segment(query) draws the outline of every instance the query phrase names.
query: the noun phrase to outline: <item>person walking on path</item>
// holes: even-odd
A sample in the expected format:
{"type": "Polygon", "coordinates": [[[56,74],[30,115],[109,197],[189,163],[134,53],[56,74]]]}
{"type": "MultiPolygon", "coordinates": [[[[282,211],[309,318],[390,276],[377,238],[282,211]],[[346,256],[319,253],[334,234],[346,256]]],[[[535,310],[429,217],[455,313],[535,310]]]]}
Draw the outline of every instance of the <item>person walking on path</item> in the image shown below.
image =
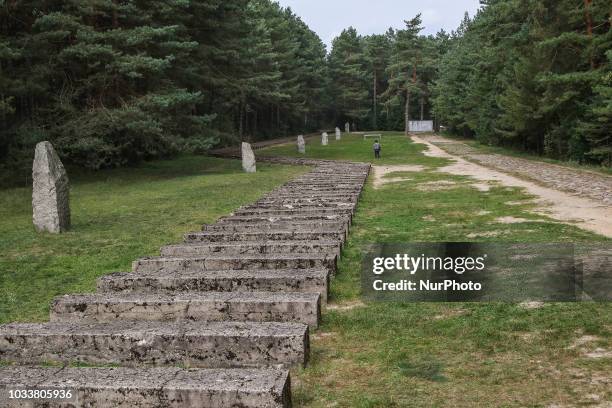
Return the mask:
{"type": "Polygon", "coordinates": [[[375,158],[380,158],[381,144],[376,140],[373,146],[374,154],[375,154],[375,158]]]}

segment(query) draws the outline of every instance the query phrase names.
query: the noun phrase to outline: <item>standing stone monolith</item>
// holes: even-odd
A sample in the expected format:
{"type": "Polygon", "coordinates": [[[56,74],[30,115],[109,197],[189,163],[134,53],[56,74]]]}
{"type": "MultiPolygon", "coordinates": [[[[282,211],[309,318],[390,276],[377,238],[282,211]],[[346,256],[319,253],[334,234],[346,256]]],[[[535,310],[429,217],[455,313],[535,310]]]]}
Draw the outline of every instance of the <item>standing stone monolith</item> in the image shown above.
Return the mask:
{"type": "Polygon", "coordinates": [[[327,132],[324,132],[322,135],[321,144],[324,145],[328,145],[328,136],[327,132]]]}
{"type": "Polygon", "coordinates": [[[256,159],[250,144],[243,141],[242,146],[242,166],[245,172],[250,173],[256,173],[256,159]]]}
{"type": "Polygon", "coordinates": [[[349,122],[346,122],[345,125],[345,131],[346,133],[350,133],[350,126],[349,122]]]}
{"type": "Polygon", "coordinates": [[[306,151],[305,142],[303,135],[299,135],[297,138],[297,148],[299,153],[301,154],[305,154],[306,151]]]}
{"type": "Polygon", "coordinates": [[[42,232],[60,233],[66,231],[70,228],[69,182],[66,171],[51,143],[44,140],[36,145],[32,172],[33,182],[32,204],[33,210],[33,223],[37,231],[42,232]]]}
{"type": "Polygon", "coordinates": [[[339,128],[337,126],[335,129],[335,136],[336,140],[341,140],[341,132],[339,128]]]}

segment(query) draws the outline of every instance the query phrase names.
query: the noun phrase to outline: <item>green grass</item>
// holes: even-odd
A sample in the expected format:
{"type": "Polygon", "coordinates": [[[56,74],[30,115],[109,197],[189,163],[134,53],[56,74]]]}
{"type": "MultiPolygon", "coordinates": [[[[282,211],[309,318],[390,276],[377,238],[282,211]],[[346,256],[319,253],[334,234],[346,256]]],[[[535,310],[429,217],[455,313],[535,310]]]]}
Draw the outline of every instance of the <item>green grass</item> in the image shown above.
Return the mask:
{"type": "MultiPolygon", "coordinates": [[[[589,359],[573,343],[583,335],[596,336],[586,347],[611,350],[612,312],[611,304],[581,303],[556,303],[529,310],[514,304],[492,303],[366,303],[361,300],[360,275],[364,244],[383,242],[452,241],[565,242],[607,241],[602,237],[531,213],[530,197],[516,188],[496,187],[485,193],[474,188],[468,178],[434,172],[447,161],[423,156],[422,147],[399,135],[386,134],[383,139],[383,158],[376,164],[420,164],[426,170],[389,175],[412,180],[389,183],[376,190],[369,181],[360,202],[351,232],[331,288],[331,303],[345,308],[325,311],[321,328],[312,333],[310,366],[293,372],[292,383],[295,407],[536,407],[589,405],[589,395],[598,395],[601,401],[610,400],[610,358],[589,359]],[[434,181],[456,182],[452,188],[437,190],[419,189],[419,184],[434,181]],[[502,216],[525,218],[532,222],[517,224],[502,224],[495,221],[502,216]],[[487,236],[494,230],[499,236],[487,236]]],[[[31,224],[30,189],[0,190],[0,321],[45,321],[52,296],[74,292],[93,291],[96,278],[110,272],[128,269],[135,258],[156,253],[162,244],[179,241],[182,234],[256,199],[275,186],[306,170],[298,167],[258,165],[259,174],[242,174],[239,162],[201,157],[184,157],[177,160],[149,163],[138,168],[89,173],[71,171],[73,230],[65,235],[36,234],[31,224]]],[[[372,161],[371,140],[345,135],[340,143],[332,139],[329,147],[308,144],[308,157],[372,161]]],[[[265,149],[266,154],[297,155],[292,144],[265,149]]]]}
{"type": "MultiPolygon", "coordinates": [[[[336,141],[335,136],[331,133],[328,146],[322,146],[318,137],[307,139],[306,154],[299,154],[294,143],[280,145],[271,147],[258,151],[258,154],[272,156],[285,156],[340,160],[347,160],[369,162],[373,160],[372,146],[375,139],[371,138],[364,140],[362,135],[343,135],[342,141],[336,141]]],[[[409,156],[411,164],[434,166],[443,164],[445,160],[428,158],[422,155],[420,146],[407,142],[404,138],[393,136],[387,132],[380,141],[382,147],[382,156],[378,164],[404,164],[409,156]]]]}
{"type": "Polygon", "coordinates": [[[35,233],[31,218],[31,188],[0,189],[0,322],[21,321],[45,321],[48,317],[48,305],[54,296],[70,293],[95,291],[95,278],[112,272],[130,270],[132,261],[142,256],[158,254],[159,246],[180,241],[184,232],[200,229],[202,223],[211,223],[241,205],[253,202],[275,187],[308,169],[300,167],[258,164],[258,172],[254,174],[243,174],[239,161],[217,159],[198,156],[187,156],[172,160],[151,162],[136,168],[113,170],[91,173],[70,169],[71,192],[72,228],[68,233],[57,235],[35,233]]]}
{"type": "MultiPolygon", "coordinates": [[[[332,283],[330,303],[346,307],[324,311],[322,327],[313,334],[310,366],[293,376],[294,404],[299,407],[545,407],[554,404],[574,406],[582,403],[588,394],[597,394],[603,401],[612,399],[612,394],[605,382],[589,382],[589,378],[609,378],[610,359],[589,359],[571,345],[576,339],[584,335],[597,336],[597,341],[585,347],[611,349],[612,309],[611,304],[581,303],[550,303],[541,308],[528,310],[515,304],[491,303],[369,303],[361,301],[360,274],[365,245],[378,242],[477,241],[514,242],[574,242],[607,241],[602,237],[532,213],[528,195],[516,188],[495,187],[483,193],[472,186],[469,178],[434,172],[447,161],[422,155],[422,147],[399,135],[386,134],[383,139],[383,158],[375,164],[418,164],[426,167],[425,171],[394,173],[388,177],[404,177],[412,180],[389,183],[376,190],[369,182],[361,198],[349,239],[340,262],[338,274],[332,283]],[[419,189],[419,183],[442,181],[457,183],[452,188],[440,190],[419,189]],[[494,221],[502,215],[528,219],[528,223],[502,224],[494,221]],[[500,235],[487,236],[494,231],[500,235]]],[[[315,143],[307,147],[308,157],[372,161],[371,140],[365,141],[358,135],[350,135],[325,147],[315,143]]],[[[267,153],[297,155],[291,145],[268,148],[267,153]]]]}

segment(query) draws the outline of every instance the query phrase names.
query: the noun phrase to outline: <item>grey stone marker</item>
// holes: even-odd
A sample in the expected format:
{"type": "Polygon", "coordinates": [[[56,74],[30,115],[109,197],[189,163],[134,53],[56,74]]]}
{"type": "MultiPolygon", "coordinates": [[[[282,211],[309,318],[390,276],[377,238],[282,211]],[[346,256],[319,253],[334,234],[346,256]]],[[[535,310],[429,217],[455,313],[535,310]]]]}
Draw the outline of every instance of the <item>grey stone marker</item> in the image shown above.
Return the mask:
{"type": "Polygon", "coordinates": [[[306,151],[305,142],[303,135],[299,135],[297,138],[297,148],[299,153],[304,154],[305,154],[306,151]]]}
{"type": "Polygon", "coordinates": [[[242,166],[245,172],[250,173],[256,173],[256,163],[255,156],[251,147],[250,143],[242,142],[242,166]]]}
{"type": "Polygon", "coordinates": [[[53,233],[62,233],[70,228],[69,181],[66,171],[52,145],[47,140],[36,144],[32,173],[33,181],[32,205],[33,209],[33,224],[38,232],[47,231],[53,233]]]}
{"type": "Polygon", "coordinates": [[[350,133],[350,125],[347,121],[345,124],[345,131],[346,133],[350,133]]]}
{"type": "Polygon", "coordinates": [[[324,145],[328,145],[328,135],[325,131],[322,135],[321,144],[324,145]]]}
{"type": "Polygon", "coordinates": [[[336,140],[341,140],[341,132],[339,128],[337,126],[335,129],[335,136],[336,140]]]}

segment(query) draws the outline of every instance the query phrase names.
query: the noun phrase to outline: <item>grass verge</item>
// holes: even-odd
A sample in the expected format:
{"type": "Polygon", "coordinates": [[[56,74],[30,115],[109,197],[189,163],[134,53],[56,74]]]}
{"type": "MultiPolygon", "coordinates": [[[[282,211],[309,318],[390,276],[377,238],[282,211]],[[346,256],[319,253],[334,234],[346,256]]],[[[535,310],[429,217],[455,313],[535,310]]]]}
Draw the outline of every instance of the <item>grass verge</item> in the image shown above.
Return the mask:
{"type": "MultiPolygon", "coordinates": [[[[595,405],[612,399],[609,357],[592,357],[592,350],[611,351],[612,307],[609,303],[551,303],[537,306],[497,303],[370,303],[361,301],[360,276],[363,245],[382,242],[473,241],[519,242],[575,242],[606,241],[602,237],[530,212],[530,196],[518,189],[494,186],[487,192],[476,189],[469,178],[435,172],[447,160],[423,156],[421,147],[399,134],[386,133],[383,139],[383,158],[374,164],[394,165],[398,164],[421,165],[424,171],[387,174],[390,182],[377,189],[369,182],[361,198],[348,243],[344,249],[337,276],[332,284],[330,305],[323,315],[323,325],[312,336],[310,366],[294,374],[294,402],[297,407],[532,407],[595,405]],[[498,220],[503,217],[521,218],[527,222],[507,224],[498,220]]],[[[345,135],[340,143],[332,140],[327,148],[316,143],[307,146],[307,157],[372,161],[371,139],[364,141],[360,135],[345,135]]],[[[292,144],[265,149],[266,154],[297,155],[292,144]]]]}
{"type": "Polygon", "coordinates": [[[111,170],[92,173],[69,171],[71,186],[72,229],[63,235],[39,234],[34,231],[31,218],[31,188],[17,188],[0,191],[0,318],[0,323],[15,321],[47,321],[49,303],[54,296],[70,293],[95,291],[95,279],[110,272],[130,270],[132,261],[142,256],[158,254],[160,246],[181,241],[185,232],[200,229],[202,223],[211,223],[241,205],[253,202],[275,187],[307,170],[302,167],[258,164],[258,173],[244,174],[239,161],[218,159],[199,156],[185,156],[174,160],[150,162],[136,168],[111,170]]]}

